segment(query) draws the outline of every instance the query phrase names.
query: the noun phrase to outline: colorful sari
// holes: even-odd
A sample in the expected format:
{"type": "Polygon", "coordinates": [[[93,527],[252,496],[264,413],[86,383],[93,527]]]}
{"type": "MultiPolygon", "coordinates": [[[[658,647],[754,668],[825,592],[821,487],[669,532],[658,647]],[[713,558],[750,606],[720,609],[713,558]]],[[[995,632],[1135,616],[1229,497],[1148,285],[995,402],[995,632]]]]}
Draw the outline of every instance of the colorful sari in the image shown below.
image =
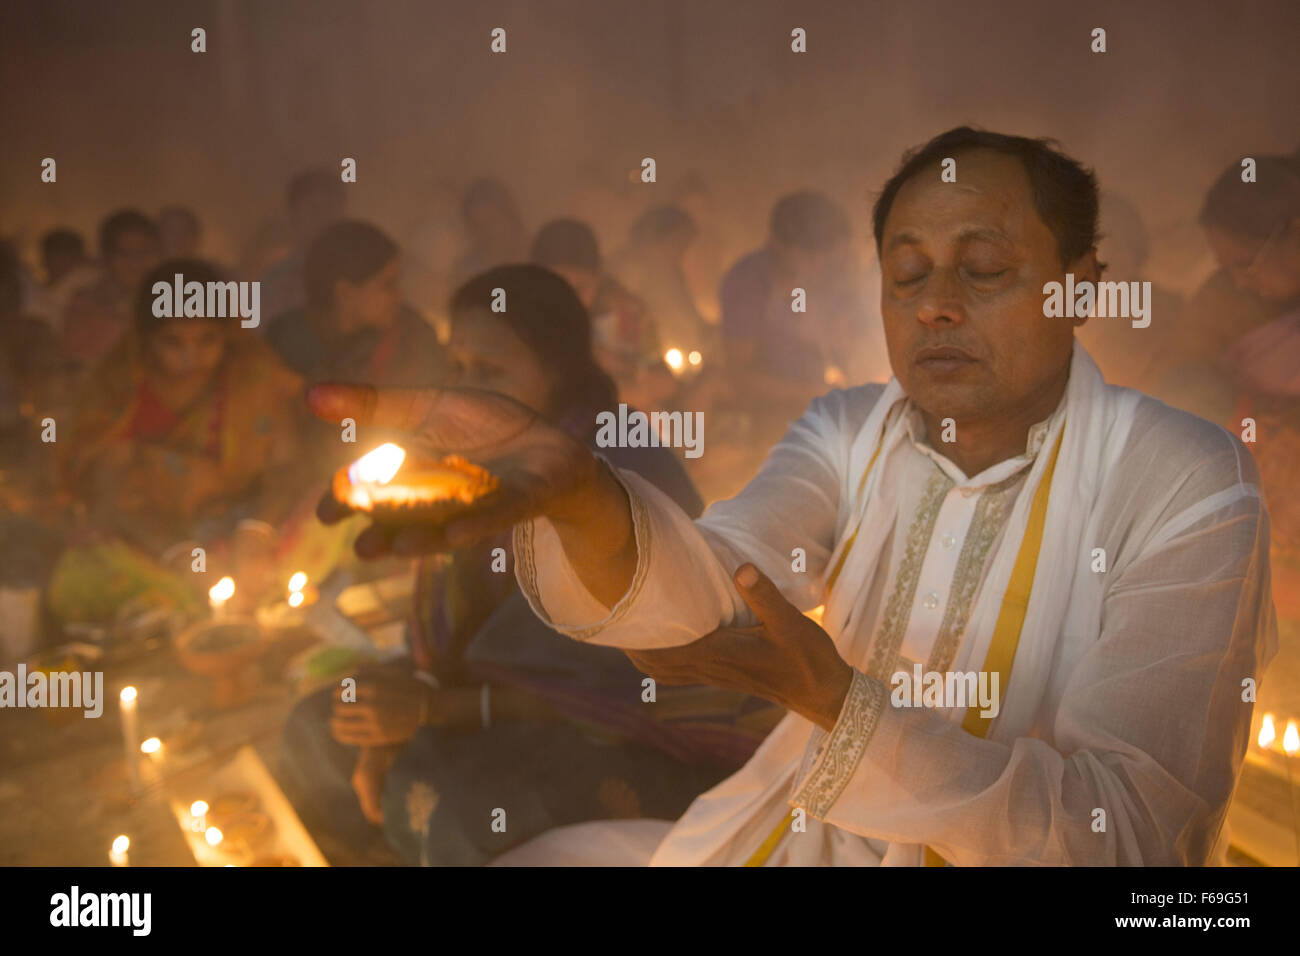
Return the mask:
{"type": "Polygon", "coordinates": [[[298,460],[302,381],[282,367],[268,346],[258,338],[233,332],[227,339],[227,351],[211,382],[186,409],[166,408],[150,387],[137,337],[126,335],[92,374],[64,441],[59,442],[61,483],[79,506],[82,521],[73,543],[53,571],[49,606],[64,621],[106,621],[126,604],[165,605],[187,612],[203,605],[196,599],[193,576],[164,568],[160,556],[177,545],[204,546],[210,568],[228,557],[228,543],[240,519],[264,521],[276,529],[275,561],[318,578],[346,552],[354,526],[326,530],[313,519],[298,472],[311,463],[298,460]]]}

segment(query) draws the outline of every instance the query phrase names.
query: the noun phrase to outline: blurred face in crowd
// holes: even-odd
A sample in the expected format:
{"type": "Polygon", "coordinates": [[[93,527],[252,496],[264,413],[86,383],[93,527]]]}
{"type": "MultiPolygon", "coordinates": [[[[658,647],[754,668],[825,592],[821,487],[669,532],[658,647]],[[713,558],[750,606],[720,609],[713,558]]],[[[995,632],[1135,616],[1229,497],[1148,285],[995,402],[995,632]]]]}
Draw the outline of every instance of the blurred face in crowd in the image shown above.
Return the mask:
{"type": "Polygon", "coordinates": [[[811,250],[772,239],[772,243],[782,269],[795,281],[805,286],[825,286],[846,274],[851,264],[852,248],[849,240],[843,239],[823,249],[811,250]]]}
{"type": "Polygon", "coordinates": [[[179,381],[185,380],[206,381],[215,373],[224,356],[226,343],[224,327],[217,322],[185,319],[165,322],[150,336],[148,350],[156,369],[167,379],[179,381]]]}
{"type": "Polygon", "coordinates": [[[58,251],[43,256],[43,265],[48,283],[55,283],[69,273],[85,261],[84,256],[72,252],[58,251]]]}
{"type": "Polygon", "coordinates": [[[577,294],[585,307],[589,309],[593,306],[599,291],[600,279],[600,273],[579,267],[565,266],[548,266],[552,271],[564,278],[577,294]]]}
{"type": "Polygon", "coordinates": [[[448,347],[459,368],[458,386],[493,391],[506,395],[545,415],[551,414],[550,403],[555,384],[555,377],[540,361],[536,355],[510,327],[487,308],[477,307],[453,314],[448,347]]]}
{"type": "Polygon", "coordinates": [[[1266,301],[1284,303],[1300,297],[1300,218],[1281,225],[1267,238],[1262,240],[1211,227],[1206,230],[1207,239],[1221,267],[1227,271],[1237,289],[1255,294],[1266,301]]]}
{"type": "Polygon", "coordinates": [[[340,188],[312,188],[296,199],[290,210],[290,218],[295,237],[300,244],[306,244],[326,227],[343,218],[346,210],[345,196],[340,183],[340,188]]]}
{"type": "Polygon", "coordinates": [[[198,254],[200,242],[200,231],[189,217],[179,213],[170,212],[159,215],[158,224],[165,256],[169,258],[193,258],[198,254]]]}
{"type": "Polygon", "coordinates": [[[136,290],[145,277],[161,260],[162,251],[159,241],[148,233],[129,231],[118,236],[114,247],[107,257],[105,264],[112,278],[119,288],[126,290],[136,290]]]}
{"type": "Polygon", "coordinates": [[[885,222],[882,239],[882,311],[891,367],[907,394],[929,415],[958,421],[1012,419],[1058,395],[1068,374],[1075,320],[1043,317],[1044,285],[1073,271],[1077,281],[1097,279],[1093,253],[1063,269],[1054,235],[1036,213],[1030,181],[1019,159],[988,150],[972,150],[958,156],[958,182],[942,182],[937,168],[912,177],[900,189],[885,222]]]}
{"type": "Polygon", "coordinates": [[[512,211],[495,202],[478,202],[467,209],[466,229],[472,241],[481,248],[508,252],[523,244],[521,226],[512,211]]]}
{"type": "Polygon", "coordinates": [[[395,258],[369,278],[356,283],[341,278],[335,285],[334,302],[340,330],[346,333],[366,327],[388,328],[397,320],[402,300],[399,261],[395,258]]]}

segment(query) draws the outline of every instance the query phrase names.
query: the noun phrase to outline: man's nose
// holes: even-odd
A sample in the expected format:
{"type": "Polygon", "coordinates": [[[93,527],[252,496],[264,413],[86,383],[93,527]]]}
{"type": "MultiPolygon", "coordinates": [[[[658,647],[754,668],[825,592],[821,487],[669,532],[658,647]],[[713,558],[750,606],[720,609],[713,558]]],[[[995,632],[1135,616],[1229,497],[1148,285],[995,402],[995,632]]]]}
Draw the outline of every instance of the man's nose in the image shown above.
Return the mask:
{"type": "Polygon", "coordinates": [[[953,272],[946,270],[934,270],[916,302],[916,314],[919,321],[926,325],[959,325],[965,322],[967,317],[964,304],[961,297],[961,288],[959,280],[953,272]]]}

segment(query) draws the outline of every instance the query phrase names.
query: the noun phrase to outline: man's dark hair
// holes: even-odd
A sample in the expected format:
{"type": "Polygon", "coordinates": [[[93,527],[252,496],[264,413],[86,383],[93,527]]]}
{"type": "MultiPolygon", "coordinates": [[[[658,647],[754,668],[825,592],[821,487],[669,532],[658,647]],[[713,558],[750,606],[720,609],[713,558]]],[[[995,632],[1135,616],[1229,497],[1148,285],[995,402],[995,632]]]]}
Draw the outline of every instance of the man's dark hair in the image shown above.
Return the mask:
{"type": "Polygon", "coordinates": [[[809,251],[820,252],[850,238],[851,226],[848,216],[841,206],[820,192],[806,190],[782,196],[774,206],[770,218],[769,231],[772,238],[784,244],[809,251]]]}
{"type": "Polygon", "coordinates": [[[1290,156],[1260,156],[1256,161],[1256,182],[1248,183],[1242,181],[1240,163],[1233,163],[1222,173],[1207,193],[1199,217],[1199,224],[1254,239],[1267,239],[1278,229],[1300,216],[1300,161],[1290,156]]]}
{"type": "Polygon", "coordinates": [[[101,258],[106,259],[114,253],[122,237],[133,232],[145,235],[157,241],[161,238],[155,222],[139,210],[131,209],[123,209],[109,215],[102,223],[99,230],[99,250],[101,258]]]}
{"type": "Polygon", "coordinates": [[[560,268],[577,268],[599,273],[601,266],[601,259],[596,235],[589,225],[579,220],[571,218],[553,219],[541,227],[532,243],[530,258],[534,263],[551,269],[560,268]]]}
{"type": "Polygon", "coordinates": [[[41,253],[43,261],[48,262],[51,258],[62,255],[82,259],[86,253],[84,240],[80,234],[70,229],[61,228],[48,231],[41,239],[41,253]]]}
{"type": "Polygon", "coordinates": [[[1030,179],[1036,212],[1056,237],[1058,254],[1063,265],[1073,262],[1093,248],[1097,241],[1099,200],[1097,180],[1093,171],[1062,152],[1056,140],[1007,135],[963,126],[946,131],[904,154],[898,169],[882,189],[873,210],[873,229],[878,251],[882,243],[885,222],[901,186],[918,173],[940,163],[942,159],[975,149],[988,149],[1019,159],[1030,179]]]}
{"type": "Polygon", "coordinates": [[[371,224],[357,220],[342,220],[324,229],[308,248],[303,266],[304,285],[308,306],[325,309],[333,304],[334,286],[340,279],[358,284],[373,277],[398,255],[398,246],[383,232],[371,224]]]}

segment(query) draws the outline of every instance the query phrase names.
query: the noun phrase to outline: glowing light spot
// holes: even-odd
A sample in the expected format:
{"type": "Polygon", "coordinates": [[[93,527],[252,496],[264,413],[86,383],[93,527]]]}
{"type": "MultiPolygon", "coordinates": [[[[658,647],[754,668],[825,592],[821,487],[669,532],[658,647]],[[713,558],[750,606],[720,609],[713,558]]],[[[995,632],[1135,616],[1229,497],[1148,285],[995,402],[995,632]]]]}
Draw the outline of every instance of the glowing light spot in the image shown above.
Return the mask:
{"type": "Polygon", "coordinates": [[[349,467],[348,476],[353,484],[369,483],[383,485],[391,481],[400,468],[406,456],[405,450],[393,443],[385,443],[360,458],[349,467]]]}

